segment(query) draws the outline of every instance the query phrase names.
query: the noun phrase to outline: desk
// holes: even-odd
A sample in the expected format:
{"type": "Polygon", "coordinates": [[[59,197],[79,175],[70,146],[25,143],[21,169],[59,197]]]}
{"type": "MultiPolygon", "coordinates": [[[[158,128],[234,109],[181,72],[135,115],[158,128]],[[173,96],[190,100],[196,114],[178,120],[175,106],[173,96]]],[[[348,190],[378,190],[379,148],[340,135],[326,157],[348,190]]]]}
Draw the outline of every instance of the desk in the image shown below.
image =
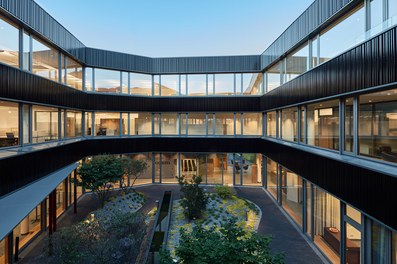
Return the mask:
{"type": "MultiPolygon", "coordinates": [[[[346,238],[346,260],[348,264],[359,264],[360,262],[360,247],[355,244],[355,243],[348,238],[346,238]]],[[[330,227],[324,227],[324,239],[339,255],[340,253],[340,232],[334,232],[330,231],[330,227]]]]}

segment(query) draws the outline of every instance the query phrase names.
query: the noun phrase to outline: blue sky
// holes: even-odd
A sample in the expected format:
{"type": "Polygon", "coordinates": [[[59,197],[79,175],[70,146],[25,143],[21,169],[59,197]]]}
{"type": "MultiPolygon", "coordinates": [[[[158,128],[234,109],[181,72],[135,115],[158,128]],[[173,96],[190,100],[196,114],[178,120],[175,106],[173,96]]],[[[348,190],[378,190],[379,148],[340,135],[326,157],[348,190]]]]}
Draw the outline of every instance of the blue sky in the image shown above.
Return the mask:
{"type": "Polygon", "coordinates": [[[314,1],[312,0],[212,0],[115,0],[111,1],[103,0],[35,0],[40,5],[87,46],[153,57],[193,56],[234,55],[260,54],[267,47],[314,1]]]}

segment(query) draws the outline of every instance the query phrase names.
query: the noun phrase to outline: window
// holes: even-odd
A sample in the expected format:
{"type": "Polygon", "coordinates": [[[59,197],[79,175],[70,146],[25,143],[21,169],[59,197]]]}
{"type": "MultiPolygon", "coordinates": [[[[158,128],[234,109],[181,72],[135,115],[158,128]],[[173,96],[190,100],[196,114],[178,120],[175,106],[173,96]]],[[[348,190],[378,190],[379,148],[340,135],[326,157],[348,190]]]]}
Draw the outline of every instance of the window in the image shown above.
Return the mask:
{"type": "Polygon", "coordinates": [[[298,133],[297,125],[298,125],[297,121],[298,117],[297,108],[287,108],[289,109],[284,109],[281,111],[282,115],[282,139],[296,142],[298,138],[297,131],[298,133]]]}
{"type": "Polygon", "coordinates": [[[180,88],[179,81],[180,78],[179,75],[162,75],[161,78],[161,96],[176,96],[180,94],[179,89],[180,88]]]}
{"type": "Polygon", "coordinates": [[[63,82],[69,86],[79,90],[82,90],[82,65],[80,64],[76,61],[66,56],[62,55],[63,60],[62,65],[62,82],[63,82]]]}
{"type": "Polygon", "coordinates": [[[272,196],[277,200],[278,199],[277,190],[278,185],[277,172],[277,163],[274,161],[268,158],[267,159],[267,167],[266,165],[267,173],[267,189],[272,196]]]}
{"type": "Polygon", "coordinates": [[[66,137],[70,138],[73,137],[77,137],[82,136],[82,113],[78,111],[75,111],[67,110],[66,119],[66,137]]]}
{"type": "Polygon", "coordinates": [[[302,227],[302,221],[303,199],[302,182],[302,178],[294,173],[284,168],[283,167],[281,175],[281,184],[282,206],[293,219],[302,227]]]}
{"type": "Polygon", "coordinates": [[[321,32],[320,37],[320,64],[333,58],[342,52],[347,50],[358,42],[359,38],[364,34],[365,30],[365,9],[362,4],[350,13],[345,16],[337,22],[331,27],[327,28],[326,31],[321,32]]]}
{"type": "Polygon", "coordinates": [[[390,90],[363,95],[359,97],[360,104],[359,105],[359,154],[391,162],[397,162],[397,93],[397,89],[393,90],[390,90]]]}
{"type": "Polygon", "coordinates": [[[135,73],[130,73],[130,94],[135,95],[144,95],[148,96],[152,95],[152,76],[150,75],[135,73]]]}
{"type": "Polygon", "coordinates": [[[46,107],[40,106],[32,106],[33,118],[33,126],[32,139],[33,143],[45,142],[58,139],[58,116],[59,112],[57,108],[46,107]]]}
{"type": "Polygon", "coordinates": [[[180,123],[179,114],[177,113],[162,113],[161,116],[161,134],[164,135],[179,135],[180,127],[180,123]]]}
{"type": "Polygon", "coordinates": [[[205,96],[206,94],[206,75],[189,75],[187,76],[188,82],[188,95],[191,96],[205,96]]]}
{"type": "MultiPolygon", "coordinates": [[[[243,185],[255,186],[259,186],[262,185],[262,154],[243,153],[241,159],[240,171],[242,175],[243,185]]],[[[236,174],[238,173],[236,170],[236,174]]]]}
{"type": "MultiPolygon", "coordinates": [[[[119,136],[121,132],[120,131],[120,113],[107,113],[95,112],[95,135],[98,136],[119,136]]],[[[124,130],[127,124],[122,124],[122,129],[124,130]]]]}
{"type": "Polygon", "coordinates": [[[32,72],[40,76],[54,81],[59,83],[59,52],[55,49],[45,44],[33,37],[32,42],[32,72]]]}
{"type": "Polygon", "coordinates": [[[262,113],[244,113],[243,115],[244,119],[244,123],[243,132],[244,135],[262,135],[262,113]]]}
{"type": "Polygon", "coordinates": [[[16,103],[8,102],[4,101],[0,101],[0,147],[14,146],[19,144],[19,117],[18,104],[16,103]]]}
{"type": "Polygon", "coordinates": [[[277,63],[266,71],[267,75],[267,92],[269,92],[274,89],[280,86],[281,84],[281,80],[280,63],[282,62],[279,62],[277,63]]]}
{"type": "Polygon", "coordinates": [[[234,134],[234,114],[232,113],[216,113],[216,127],[215,131],[216,135],[225,135],[223,136],[229,135],[233,136],[234,134]]]}
{"type": "Polygon", "coordinates": [[[107,70],[101,69],[95,69],[95,91],[97,92],[116,93],[120,93],[120,72],[118,71],[107,70]]]}
{"type": "MultiPolygon", "coordinates": [[[[242,74],[242,93],[245,95],[259,95],[263,94],[263,74],[261,73],[257,73],[253,74],[242,74]]],[[[238,95],[240,92],[239,86],[239,82],[237,81],[236,82],[237,87],[236,89],[238,95]]]]}
{"type": "Polygon", "coordinates": [[[215,77],[215,94],[218,95],[234,95],[235,93],[235,87],[234,82],[235,84],[234,75],[235,74],[216,74],[215,77]]]}
{"type": "Polygon", "coordinates": [[[151,135],[152,133],[152,117],[151,113],[130,113],[130,135],[151,135]]]}
{"type": "Polygon", "coordinates": [[[306,44],[299,48],[293,53],[287,56],[286,61],[286,66],[285,79],[287,82],[295,78],[308,70],[309,52],[309,48],[307,44],[306,44]]]}
{"type": "Polygon", "coordinates": [[[189,113],[188,115],[188,119],[186,120],[185,116],[181,116],[182,120],[181,134],[186,134],[186,130],[185,129],[187,124],[188,135],[206,135],[207,131],[206,130],[206,114],[204,113],[189,113]]]}
{"type": "Polygon", "coordinates": [[[1,62],[14,67],[19,67],[19,32],[18,28],[0,17],[0,62],[1,62]]]}
{"type": "Polygon", "coordinates": [[[353,139],[354,133],[353,104],[353,98],[347,98],[349,99],[345,99],[345,114],[344,139],[345,141],[344,146],[344,150],[348,152],[353,152],[353,146],[354,142],[353,139]]]}
{"type": "Polygon", "coordinates": [[[276,116],[276,112],[274,111],[272,112],[268,112],[267,115],[267,136],[272,137],[276,137],[277,135],[277,127],[276,116]]]}
{"type": "Polygon", "coordinates": [[[307,122],[306,126],[307,136],[307,144],[311,145],[335,150],[339,149],[339,100],[333,100],[331,101],[321,102],[319,103],[308,105],[307,110],[307,122]]]}

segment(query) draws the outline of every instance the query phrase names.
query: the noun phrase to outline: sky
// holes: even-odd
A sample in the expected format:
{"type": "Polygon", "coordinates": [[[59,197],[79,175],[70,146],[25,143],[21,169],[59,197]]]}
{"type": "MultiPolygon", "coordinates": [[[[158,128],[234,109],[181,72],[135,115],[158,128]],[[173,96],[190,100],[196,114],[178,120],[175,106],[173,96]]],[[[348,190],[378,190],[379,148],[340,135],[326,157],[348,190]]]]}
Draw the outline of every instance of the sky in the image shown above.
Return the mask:
{"type": "Polygon", "coordinates": [[[60,23],[88,47],[103,49],[151,57],[211,56],[232,55],[254,55],[261,54],[314,0],[177,0],[34,0],[60,23]]]}

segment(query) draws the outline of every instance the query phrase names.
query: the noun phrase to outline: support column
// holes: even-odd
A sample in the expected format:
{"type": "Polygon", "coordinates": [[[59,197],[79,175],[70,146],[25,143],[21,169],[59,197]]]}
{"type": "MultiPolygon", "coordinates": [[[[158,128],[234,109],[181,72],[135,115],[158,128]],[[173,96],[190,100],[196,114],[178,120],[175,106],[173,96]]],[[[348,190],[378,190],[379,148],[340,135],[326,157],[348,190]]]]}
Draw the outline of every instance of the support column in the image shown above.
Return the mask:
{"type": "Polygon", "coordinates": [[[7,236],[5,239],[5,263],[9,263],[10,264],[14,263],[13,245],[13,231],[11,231],[7,236]]]}

